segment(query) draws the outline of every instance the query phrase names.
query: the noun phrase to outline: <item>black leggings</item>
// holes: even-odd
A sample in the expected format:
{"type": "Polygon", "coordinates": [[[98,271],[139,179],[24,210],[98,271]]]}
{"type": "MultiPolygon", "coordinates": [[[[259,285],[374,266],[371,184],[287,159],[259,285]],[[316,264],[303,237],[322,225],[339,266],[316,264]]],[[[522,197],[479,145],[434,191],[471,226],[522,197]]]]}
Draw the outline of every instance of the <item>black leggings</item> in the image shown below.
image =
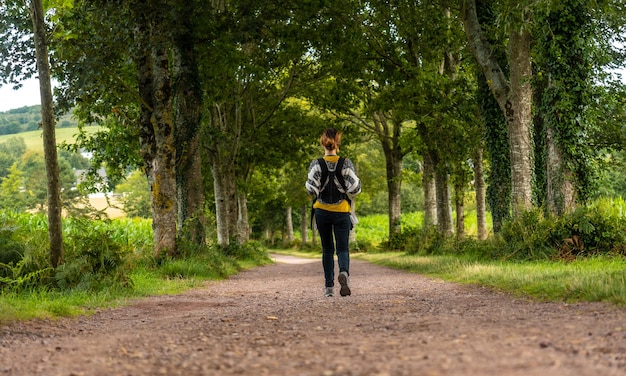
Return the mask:
{"type": "Polygon", "coordinates": [[[334,254],[336,250],[338,260],[339,272],[349,272],[350,257],[349,252],[349,238],[351,227],[350,213],[344,212],[332,212],[320,209],[315,209],[315,217],[318,230],[320,234],[323,255],[322,261],[325,279],[325,287],[334,287],[334,254]]]}

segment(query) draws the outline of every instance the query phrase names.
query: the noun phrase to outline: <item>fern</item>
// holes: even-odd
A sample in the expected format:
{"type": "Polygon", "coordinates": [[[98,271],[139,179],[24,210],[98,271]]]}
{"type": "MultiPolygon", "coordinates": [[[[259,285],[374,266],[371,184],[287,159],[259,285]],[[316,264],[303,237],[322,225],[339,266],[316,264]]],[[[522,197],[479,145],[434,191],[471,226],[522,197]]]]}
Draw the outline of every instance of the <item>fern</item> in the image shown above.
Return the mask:
{"type": "Polygon", "coordinates": [[[0,277],[0,286],[5,287],[16,292],[23,291],[23,288],[37,285],[41,281],[43,273],[48,273],[52,271],[52,268],[46,268],[33,271],[27,272],[29,262],[29,258],[24,258],[15,264],[12,263],[7,264],[5,263],[0,263],[0,267],[7,271],[9,276],[0,277]]]}

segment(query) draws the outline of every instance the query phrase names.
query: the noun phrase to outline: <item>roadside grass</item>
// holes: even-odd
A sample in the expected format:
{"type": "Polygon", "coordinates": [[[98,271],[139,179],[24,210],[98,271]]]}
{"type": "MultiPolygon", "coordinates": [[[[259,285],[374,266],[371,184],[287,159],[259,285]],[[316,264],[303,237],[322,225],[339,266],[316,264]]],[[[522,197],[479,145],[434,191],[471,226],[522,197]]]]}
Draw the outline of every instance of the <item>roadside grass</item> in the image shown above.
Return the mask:
{"type": "Polygon", "coordinates": [[[129,276],[133,284],[133,289],[114,287],[98,291],[91,291],[76,289],[65,291],[61,291],[39,288],[21,292],[5,292],[0,295],[0,325],[13,321],[33,319],[69,317],[94,313],[100,309],[116,307],[126,304],[134,299],[149,296],[160,295],[177,294],[202,285],[202,280],[197,278],[164,278],[160,272],[143,268],[137,268],[129,276]]]}
{"type": "MultiPolygon", "coordinates": [[[[626,257],[596,257],[577,260],[572,262],[550,261],[501,261],[478,259],[474,257],[461,255],[434,255],[428,256],[408,255],[402,252],[353,252],[350,257],[376,264],[451,282],[484,286],[513,294],[514,296],[531,298],[538,301],[575,302],[604,302],[622,306],[626,305],[626,257]]],[[[321,251],[273,250],[278,253],[309,258],[321,258],[321,251]]]]}
{"type": "Polygon", "coordinates": [[[183,260],[170,261],[165,263],[157,268],[143,266],[139,266],[132,270],[128,275],[131,287],[126,288],[118,286],[96,291],[77,289],[57,291],[45,288],[36,288],[19,292],[0,292],[0,326],[15,321],[34,319],[69,317],[94,313],[101,309],[123,306],[136,299],[149,296],[168,295],[182,293],[191,289],[202,287],[207,281],[224,279],[231,275],[243,270],[270,263],[269,259],[265,260],[225,260],[218,265],[210,266],[196,258],[183,260]]]}
{"type": "Polygon", "coordinates": [[[534,261],[516,262],[479,260],[461,256],[414,256],[396,252],[367,254],[359,253],[353,257],[377,264],[458,283],[481,285],[508,292],[518,296],[529,297],[540,301],[585,302],[607,302],[619,305],[626,305],[626,259],[622,257],[598,257],[581,259],[571,262],[547,261],[534,261]]]}
{"type": "Polygon", "coordinates": [[[243,270],[272,262],[264,248],[254,242],[241,246],[233,246],[224,251],[213,244],[200,247],[181,244],[179,258],[155,259],[152,255],[152,238],[151,221],[123,218],[111,220],[97,220],[65,218],[63,227],[65,244],[64,263],[55,270],[48,267],[48,253],[47,224],[43,215],[0,211],[0,326],[13,321],[40,318],[55,318],[89,314],[101,309],[120,306],[140,297],[179,293],[202,286],[208,281],[224,279],[243,270]]]}
{"type": "MultiPolygon", "coordinates": [[[[242,246],[235,246],[225,251],[212,247],[197,249],[190,247],[183,249],[183,257],[172,260],[155,260],[151,257],[152,239],[150,222],[143,220],[117,219],[110,221],[66,220],[64,227],[66,246],[66,267],[53,273],[47,267],[47,228],[45,218],[40,215],[0,213],[0,250],[7,247],[27,256],[28,264],[4,264],[0,294],[0,326],[13,321],[37,318],[53,318],[90,314],[98,310],[123,305],[135,299],[148,296],[180,293],[204,285],[206,281],[223,279],[242,270],[271,263],[267,249],[255,242],[242,246]],[[89,267],[101,264],[104,259],[111,267],[103,272],[89,267]],[[11,283],[19,283],[17,288],[10,288],[11,283]]],[[[622,306],[626,304],[626,255],[607,255],[576,258],[572,261],[503,258],[498,252],[488,253],[483,243],[470,242],[465,252],[454,242],[449,250],[436,254],[385,251],[387,227],[386,215],[361,217],[356,231],[360,247],[353,247],[352,257],[374,263],[456,283],[481,285],[507,292],[517,296],[546,301],[579,302],[606,302],[622,306]]],[[[272,249],[268,251],[318,259],[321,255],[318,242],[316,249],[306,246],[296,249],[272,249]]],[[[403,215],[403,224],[407,227],[419,227],[423,217],[418,213],[403,215]]],[[[420,243],[420,237],[414,237],[411,241],[420,243]]]]}

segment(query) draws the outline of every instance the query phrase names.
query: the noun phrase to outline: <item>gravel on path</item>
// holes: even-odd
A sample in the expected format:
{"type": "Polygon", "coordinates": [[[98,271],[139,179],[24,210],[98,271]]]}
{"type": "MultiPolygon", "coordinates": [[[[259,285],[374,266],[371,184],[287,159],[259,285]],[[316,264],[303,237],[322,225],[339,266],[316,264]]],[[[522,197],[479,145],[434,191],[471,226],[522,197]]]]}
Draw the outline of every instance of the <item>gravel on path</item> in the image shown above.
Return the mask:
{"type": "Polygon", "coordinates": [[[626,375],[626,308],[597,303],[572,304],[536,302],[480,287],[455,284],[374,265],[353,258],[351,268],[351,296],[324,298],[321,261],[273,254],[276,263],[244,272],[223,281],[206,283],[204,287],[178,295],[149,297],[122,308],[102,310],[94,315],[56,320],[33,320],[0,327],[0,375],[78,376],[83,375],[323,375],[482,375],[626,375]]]}

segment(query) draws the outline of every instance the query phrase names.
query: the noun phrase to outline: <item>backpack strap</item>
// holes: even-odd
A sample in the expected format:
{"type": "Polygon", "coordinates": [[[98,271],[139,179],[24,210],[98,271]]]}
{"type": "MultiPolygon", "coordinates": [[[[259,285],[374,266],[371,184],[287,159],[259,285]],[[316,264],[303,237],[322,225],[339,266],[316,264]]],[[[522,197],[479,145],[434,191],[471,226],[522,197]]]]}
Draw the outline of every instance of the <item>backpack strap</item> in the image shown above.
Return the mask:
{"type": "MultiPolygon", "coordinates": [[[[333,170],[333,174],[337,179],[340,185],[343,189],[347,197],[347,190],[344,178],[341,172],[342,170],[345,158],[339,156],[339,158],[334,171],[333,170]]],[[[322,171],[320,182],[322,183],[320,188],[324,186],[325,181],[327,180],[329,175],[329,171],[326,162],[324,158],[318,158],[319,165],[322,171]]],[[[351,202],[349,198],[347,198],[348,202],[351,202]]]]}
{"type": "Polygon", "coordinates": [[[335,171],[336,173],[338,170],[339,174],[335,173],[335,175],[340,185],[343,189],[346,196],[346,199],[351,206],[351,201],[347,193],[348,192],[346,186],[344,178],[342,172],[343,165],[345,158],[341,157],[340,157],[337,163],[337,165],[335,171]]]}
{"type": "MultiPolygon", "coordinates": [[[[344,178],[341,172],[342,170],[345,158],[339,157],[336,167],[334,171],[334,175],[337,179],[340,185],[343,189],[345,193],[347,202],[351,205],[352,203],[350,199],[347,194],[347,190],[344,178]],[[340,172],[337,174],[336,172],[340,172]]],[[[324,158],[318,158],[318,162],[322,171],[320,181],[320,190],[324,185],[324,184],[329,177],[329,172],[328,167],[324,158]]],[[[313,228],[313,224],[314,210],[313,206],[317,200],[317,196],[313,198],[311,209],[311,228],[313,228]]],[[[329,180],[329,184],[331,183],[329,180]]]]}
{"type": "Polygon", "coordinates": [[[318,162],[320,166],[321,170],[320,187],[320,191],[324,184],[327,179],[328,179],[329,171],[326,162],[324,158],[318,158],[318,162]]]}

